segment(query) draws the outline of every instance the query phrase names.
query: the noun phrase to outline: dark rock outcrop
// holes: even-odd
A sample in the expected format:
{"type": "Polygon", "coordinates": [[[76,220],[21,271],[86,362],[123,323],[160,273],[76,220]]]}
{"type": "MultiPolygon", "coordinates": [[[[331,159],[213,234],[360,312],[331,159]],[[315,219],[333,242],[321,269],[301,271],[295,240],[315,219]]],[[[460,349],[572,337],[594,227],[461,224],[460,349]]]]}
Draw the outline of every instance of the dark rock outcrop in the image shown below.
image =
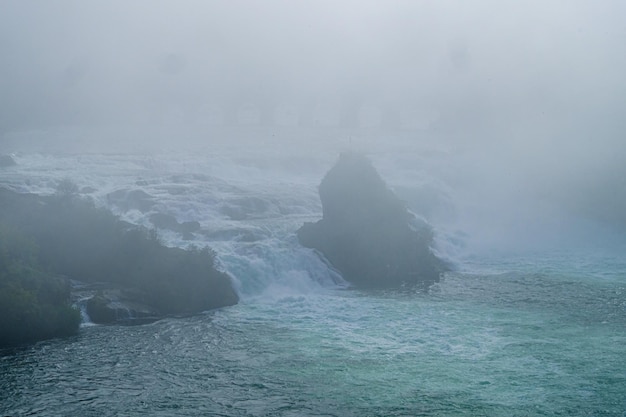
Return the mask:
{"type": "MultiPolygon", "coordinates": [[[[93,321],[110,322],[112,315],[106,310],[113,310],[116,322],[123,321],[142,312],[159,317],[188,315],[236,304],[238,297],[229,275],[216,267],[215,254],[209,247],[186,249],[163,246],[155,232],[123,222],[107,210],[96,208],[90,200],[71,194],[63,193],[47,196],[17,193],[0,187],[0,306],[5,318],[18,317],[17,313],[32,305],[33,312],[46,305],[54,292],[54,314],[60,318],[61,324],[67,324],[77,331],[76,312],[68,307],[68,315],[64,309],[69,301],[69,289],[50,291],[48,287],[61,288],[54,277],[61,277],[91,285],[106,283],[105,289],[117,289],[118,293],[104,292],[101,299],[91,301],[91,313],[101,317],[93,321]],[[28,286],[34,281],[39,282],[34,291],[28,286]],[[5,266],[11,266],[9,273],[2,273],[5,266]],[[5,286],[13,291],[4,291],[5,286]]],[[[65,334],[65,328],[55,333],[41,331],[18,340],[43,340],[51,335],[65,334]]],[[[51,318],[39,314],[32,321],[50,322],[51,318]]],[[[81,294],[80,300],[93,296],[93,294],[81,294]]],[[[0,344],[3,336],[2,323],[0,319],[0,344]]]]}
{"type": "Polygon", "coordinates": [[[429,226],[418,221],[386,185],[369,160],[360,154],[344,153],[336,164],[322,180],[319,191],[323,209],[323,218],[315,223],[306,223],[296,232],[301,245],[319,250],[347,281],[356,286],[367,288],[390,288],[414,284],[427,286],[437,281],[446,265],[432,253],[433,234],[429,226]]]}
{"type": "Polygon", "coordinates": [[[94,323],[103,324],[108,324],[116,322],[117,315],[115,309],[109,306],[110,300],[101,295],[95,295],[88,300],[86,304],[86,309],[87,313],[91,319],[94,323]]]}
{"type": "Polygon", "coordinates": [[[87,314],[92,322],[98,324],[142,324],[151,322],[160,319],[160,314],[149,306],[140,303],[136,300],[144,298],[135,291],[125,291],[113,288],[106,290],[101,290],[86,301],[85,305],[87,314]]]}

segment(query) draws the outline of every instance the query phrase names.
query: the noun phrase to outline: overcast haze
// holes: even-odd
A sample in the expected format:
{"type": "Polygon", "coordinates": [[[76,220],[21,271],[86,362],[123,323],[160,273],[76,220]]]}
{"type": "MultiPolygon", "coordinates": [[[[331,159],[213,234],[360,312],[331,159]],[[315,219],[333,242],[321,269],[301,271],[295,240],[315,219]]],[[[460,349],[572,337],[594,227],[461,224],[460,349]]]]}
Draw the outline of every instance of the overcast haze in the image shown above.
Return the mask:
{"type": "Polygon", "coordinates": [[[297,126],[304,129],[334,127],[407,132],[477,153],[476,165],[497,158],[502,166],[517,166],[517,176],[527,175],[535,182],[550,185],[541,192],[562,195],[566,204],[576,204],[623,225],[625,188],[623,163],[626,145],[626,3],[622,1],[113,1],[0,1],[0,134],[7,138],[24,131],[42,131],[77,126],[84,128],[182,126],[201,135],[215,125],[297,126]]]}

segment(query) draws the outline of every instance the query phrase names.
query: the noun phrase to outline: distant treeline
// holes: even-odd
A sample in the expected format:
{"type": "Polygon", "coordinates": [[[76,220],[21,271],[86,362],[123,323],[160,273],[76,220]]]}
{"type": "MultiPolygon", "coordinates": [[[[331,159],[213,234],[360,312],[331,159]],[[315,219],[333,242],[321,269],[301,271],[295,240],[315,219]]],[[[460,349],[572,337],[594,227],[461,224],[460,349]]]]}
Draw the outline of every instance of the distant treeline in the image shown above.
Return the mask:
{"type": "Polygon", "coordinates": [[[135,290],[141,302],[151,305],[161,314],[188,314],[233,304],[238,301],[229,276],[215,268],[215,253],[208,248],[189,250],[166,247],[159,242],[155,232],[123,222],[107,210],[96,208],[90,200],[78,197],[72,184],[65,181],[54,196],[41,196],[17,193],[0,188],[0,346],[12,345],[76,333],[80,322],[80,313],[70,305],[70,279],[86,282],[109,282],[135,290]]]}

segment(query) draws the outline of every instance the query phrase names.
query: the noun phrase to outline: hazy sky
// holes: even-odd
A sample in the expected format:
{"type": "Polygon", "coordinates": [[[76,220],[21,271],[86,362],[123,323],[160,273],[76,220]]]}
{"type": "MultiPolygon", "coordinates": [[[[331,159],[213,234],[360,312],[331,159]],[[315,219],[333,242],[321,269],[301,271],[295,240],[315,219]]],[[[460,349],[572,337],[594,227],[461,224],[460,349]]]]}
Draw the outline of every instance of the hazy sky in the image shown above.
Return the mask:
{"type": "Polygon", "coordinates": [[[626,85],[626,3],[622,1],[381,1],[359,0],[337,1],[204,1],[168,1],[0,0],[0,132],[44,126],[159,123],[168,120],[189,124],[209,122],[246,123],[245,105],[269,108],[271,123],[276,123],[278,108],[297,109],[300,123],[317,118],[320,123],[368,124],[364,119],[422,129],[435,127],[448,131],[471,130],[507,133],[514,136],[532,126],[539,132],[563,131],[565,124],[583,125],[592,131],[623,132],[626,85]]]}
{"type": "Polygon", "coordinates": [[[561,195],[560,200],[626,223],[626,70],[626,2],[619,0],[588,1],[424,0],[332,0],[324,1],[160,0],[107,1],[63,0],[0,0],[0,134],[76,126],[98,129],[109,126],[145,126],[178,125],[201,131],[211,125],[274,125],[363,127],[374,126],[448,138],[455,146],[473,151],[475,181],[483,181],[504,168],[520,179],[517,184],[532,184],[540,195],[561,195]]]}

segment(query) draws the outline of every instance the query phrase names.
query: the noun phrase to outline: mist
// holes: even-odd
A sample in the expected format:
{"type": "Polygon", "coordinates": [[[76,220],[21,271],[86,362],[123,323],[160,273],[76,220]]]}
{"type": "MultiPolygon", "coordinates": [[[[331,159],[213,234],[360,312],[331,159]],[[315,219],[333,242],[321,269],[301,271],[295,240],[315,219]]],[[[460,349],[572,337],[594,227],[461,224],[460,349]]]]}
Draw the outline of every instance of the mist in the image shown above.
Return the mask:
{"type": "Polygon", "coordinates": [[[0,0],[0,415],[169,415],[276,416],[297,415],[376,416],[511,415],[625,416],[626,255],[626,0],[0,0]]]}
{"type": "Polygon", "coordinates": [[[626,54],[625,3],[618,1],[482,2],[442,1],[320,1],[310,2],[178,1],[88,2],[67,0],[22,2],[5,0],[0,5],[0,152],[54,147],[93,150],[123,144],[132,149],[200,144],[209,148],[225,139],[248,147],[242,137],[263,138],[276,137],[291,144],[279,152],[307,153],[314,141],[327,141],[328,150],[337,153],[350,143],[362,141],[365,152],[381,151],[398,138],[415,144],[415,149],[442,148],[448,155],[440,164],[450,164],[451,181],[482,210],[457,217],[482,225],[501,218],[499,229],[518,234],[532,218],[540,230],[548,213],[557,222],[566,215],[602,223],[609,229],[626,227],[626,140],[626,54]]]}

